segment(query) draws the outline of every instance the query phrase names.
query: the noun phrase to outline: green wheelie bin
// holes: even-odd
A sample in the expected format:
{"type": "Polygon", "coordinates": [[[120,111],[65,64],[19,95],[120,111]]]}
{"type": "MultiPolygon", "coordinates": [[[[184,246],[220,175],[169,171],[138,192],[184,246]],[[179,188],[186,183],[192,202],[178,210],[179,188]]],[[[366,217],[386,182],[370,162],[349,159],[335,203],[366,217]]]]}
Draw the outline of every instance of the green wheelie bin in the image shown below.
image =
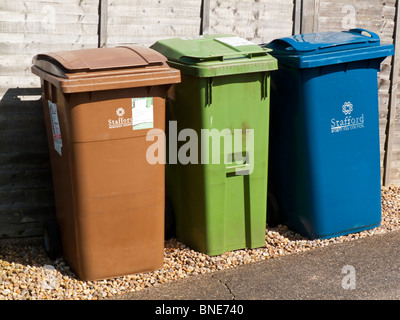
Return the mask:
{"type": "Polygon", "coordinates": [[[167,98],[167,147],[166,192],[175,214],[176,228],[176,239],[193,249],[211,255],[218,255],[228,251],[246,248],[257,248],[265,245],[267,188],[269,109],[270,71],[277,69],[277,60],[268,54],[269,49],[264,49],[244,39],[231,35],[207,35],[188,38],[179,38],[160,40],[150,47],[167,57],[169,65],[181,71],[182,82],[176,85],[167,98]]]}

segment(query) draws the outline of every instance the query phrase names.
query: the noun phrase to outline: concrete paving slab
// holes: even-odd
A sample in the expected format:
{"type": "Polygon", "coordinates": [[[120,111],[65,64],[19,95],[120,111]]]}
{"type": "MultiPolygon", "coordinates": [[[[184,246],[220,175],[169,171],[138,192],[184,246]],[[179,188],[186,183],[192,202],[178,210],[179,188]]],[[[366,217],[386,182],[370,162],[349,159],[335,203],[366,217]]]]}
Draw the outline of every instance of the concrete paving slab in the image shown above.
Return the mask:
{"type": "Polygon", "coordinates": [[[243,300],[351,300],[400,299],[400,230],[388,233],[314,249],[308,251],[274,258],[208,274],[195,276],[136,292],[113,297],[114,300],[243,300]]]}

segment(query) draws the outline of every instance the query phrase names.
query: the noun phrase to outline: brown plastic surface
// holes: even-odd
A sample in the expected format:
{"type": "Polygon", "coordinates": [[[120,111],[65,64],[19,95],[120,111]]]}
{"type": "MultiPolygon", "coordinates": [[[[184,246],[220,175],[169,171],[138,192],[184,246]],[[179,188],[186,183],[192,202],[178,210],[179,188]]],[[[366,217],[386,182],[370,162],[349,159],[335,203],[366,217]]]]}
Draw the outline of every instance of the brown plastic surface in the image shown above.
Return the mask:
{"type": "Polygon", "coordinates": [[[180,79],[180,74],[178,70],[170,68],[166,63],[166,58],[157,52],[149,48],[143,47],[127,47],[87,49],[71,51],[63,51],[36,55],[33,59],[32,72],[51,83],[63,93],[85,92],[135,87],[159,85],[174,83],[180,79]]]}
{"type": "MultiPolygon", "coordinates": [[[[165,96],[172,83],[180,81],[180,74],[161,63],[158,68],[170,73],[171,79],[170,84],[155,85],[148,79],[142,82],[146,86],[138,86],[135,82],[131,88],[116,88],[114,83],[110,85],[111,89],[71,93],[62,92],[50,79],[55,76],[40,70],[42,85],[42,95],[54,185],[57,218],[61,234],[64,258],[81,280],[97,280],[159,269],[163,266],[164,249],[164,164],[150,165],[146,159],[146,150],[155,141],[146,141],[146,135],[150,129],[133,130],[132,126],[109,129],[109,120],[132,117],[132,98],[153,97],[153,110],[154,128],[165,129],[165,96]],[[48,101],[56,103],[62,141],[61,155],[54,148],[48,101]],[[122,116],[116,112],[123,109],[125,114],[122,116]]],[[[145,67],[135,67],[131,70],[147,69],[142,73],[149,76],[153,73],[145,67]]],[[[154,75],[159,71],[153,66],[154,75]]],[[[91,78],[88,71],[85,76],[91,78]]],[[[127,69],[119,69],[126,73],[127,69]]]]}

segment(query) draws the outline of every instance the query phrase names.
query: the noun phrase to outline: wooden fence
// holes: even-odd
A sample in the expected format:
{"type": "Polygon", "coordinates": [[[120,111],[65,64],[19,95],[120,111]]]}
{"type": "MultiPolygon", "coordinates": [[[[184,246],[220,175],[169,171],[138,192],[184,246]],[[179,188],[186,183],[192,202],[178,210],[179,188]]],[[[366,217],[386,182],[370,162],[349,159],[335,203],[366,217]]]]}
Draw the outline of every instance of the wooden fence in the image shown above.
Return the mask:
{"type": "Polygon", "coordinates": [[[221,33],[234,34],[257,43],[265,43],[277,38],[293,34],[334,30],[344,30],[356,27],[366,28],[380,35],[382,43],[395,43],[397,58],[388,57],[382,64],[382,70],[379,74],[379,104],[382,184],[400,184],[400,130],[397,125],[400,116],[398,93],[399,64],[398,57],[399,45],[398,1],[394,0],[235,0],[45,0],[1,0],[0,5],[0,237],[41,236],[43,220],[55,214],[51,175],[40,95],[40,80],[30,72],[32,57],[38,53],[61,50],[114,46],[121,44],[137,44],[147,46],[162,38],[221,33]]]}

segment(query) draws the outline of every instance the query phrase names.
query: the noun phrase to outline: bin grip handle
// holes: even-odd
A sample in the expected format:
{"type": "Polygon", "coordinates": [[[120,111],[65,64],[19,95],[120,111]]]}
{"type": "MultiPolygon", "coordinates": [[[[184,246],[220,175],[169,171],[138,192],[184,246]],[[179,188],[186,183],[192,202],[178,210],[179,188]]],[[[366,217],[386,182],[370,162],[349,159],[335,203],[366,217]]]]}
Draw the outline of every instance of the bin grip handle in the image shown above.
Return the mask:
{"type": "MultiPolygon", "coordinates": [[[[346,46],[350,44],[347,43],[339,43],[337,44],[331,44],[320,46],[319,45],[318,49],[322,49],[335,48],[342,46],[346,46]]],[[[359,41],[353,41],[351,44],[351,45],[358,44],[362,44],[367,42],[365,40],[361,40],[359,41]]]]}
{"type": "Polygon", "coordinates": [[[186,55],[180,57],[178,61],[188,59],[192,60],[211,61],[215,60],[219,61],[223,61],[227,59],[239,58],[248,58],[250,59],[254,57],[261,56],[265,56],[270,50],[263,49],[265,50],[263,51],[249,52],[235,52],[225,53],[221,55],[200,56],[186,55]]]}
{"type": "Polygon", "coordinates": [[[239,165],[235,165],[226,167],[226,174],[244,175],[248,175],[250,174],[252,170],[252,166],[249,164],[243,164],[239,165]]]}
{"type": "Polygon", "coordinates": [[[370,35],[372,42],[375,42],[380,40],[380,37],[375,33],[371,31],[361,28],[354,28],[349,30],[349,32],[352,32],[357,33],[361,35],[364,32],[368,33],[370,35]]]}
{"type": "Polygon", "coordinates": [[[370,34],[370,39],[361,40],[357,42],[345,43],[329,44],[318,46],[311,44],[309,45],[305,42],[300,41],[304,35],[296,35],[297,40],[292,37],[287,37],[279,39],[274,40],[269,44],[269,48],[275,49],[281,51],[293,51],[310,52],[322,49],[326,49],[339,46],[351,45],[359,43],[372,42],[379,42],[380,40],[379,36],[375,33],[365,29],[359,28],[349,29],[348,33],[349,32],[357,33],[361,35],[364,32],[370,34]],[[301,47],[299,46],[301,42],[301,47]]]}

